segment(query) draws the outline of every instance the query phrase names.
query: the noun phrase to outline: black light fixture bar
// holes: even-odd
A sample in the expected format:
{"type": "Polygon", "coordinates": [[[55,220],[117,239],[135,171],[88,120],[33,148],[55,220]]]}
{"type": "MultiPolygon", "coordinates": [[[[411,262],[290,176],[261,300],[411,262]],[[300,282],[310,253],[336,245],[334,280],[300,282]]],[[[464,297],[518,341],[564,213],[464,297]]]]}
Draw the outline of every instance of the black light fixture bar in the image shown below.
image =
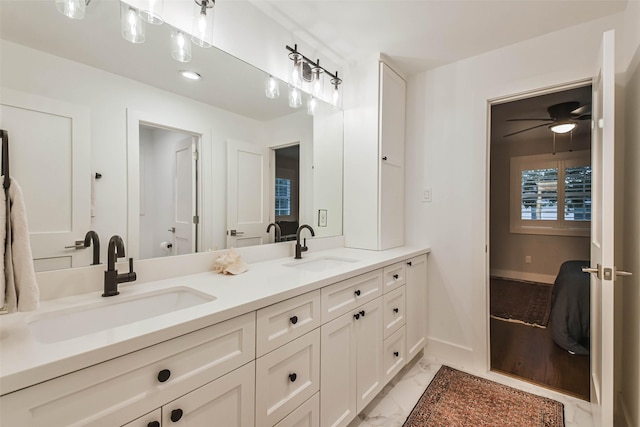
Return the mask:
{"type": "Polygon", "coordinates": [[[332,73],[323,67],[319,65],[319,59],[317,62],[312,60],[299,52],[297,49],[297,44],[295,44],[293,48],[287,45],[286,44],[286,49],[292,53],[300,55],[303,60],[315,68],[319,68],[321,69],[332,78],[331,83],[335,85],[338,85],[342,83],[342,79],[338,77],[338,72],[332,73]]]}

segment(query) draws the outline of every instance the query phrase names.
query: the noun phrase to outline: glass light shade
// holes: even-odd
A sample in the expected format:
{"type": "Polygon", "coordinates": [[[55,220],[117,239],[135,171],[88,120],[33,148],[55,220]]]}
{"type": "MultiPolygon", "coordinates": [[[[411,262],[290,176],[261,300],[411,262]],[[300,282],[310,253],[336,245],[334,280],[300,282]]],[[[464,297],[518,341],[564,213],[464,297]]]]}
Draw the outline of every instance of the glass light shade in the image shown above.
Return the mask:
{"type": "Polygon", "coordinates": [[[566,123],[560,123],[550,126],[550,130],[555,133],[558,133],[563,134],[571,131],[576,127],[576,123],[568,123],[564,122],[566,123]]]}
{"type": "Polygon", "coordinates": [[[312,68],[312,84],[311,91],[314,96],[320,98],[323,94],[324,85],[323,87],[324,81],[324,70],[318,67],[312,68]]]}
{"type": "Polygon", "coordinates": [[[307,104],[307,114],[312,116],[316,113],[317,107],[317,99],[313,96],[309,96],[309,98],[307,104]]]}
{"type": "Polygon", "coordinates": [[[339,107],[341,107],[342,99],[342,94],[341,85],[334,85],[334,86],[332,90],[331,102],[334,106],[339,107]]]}
{"type": "Polygon", "coordinates": [[[57,10],[62,14],[67,17],[71,19],[84,19],[85,16],[86,4],[85,0],[56,0],[55,2],[57,10]]]}
{"type": "Polygon", "coordinates": [[[201,47],[206,48],[212,47],[213,43],[213,28],[214,8],[213,10],[214,0],[198,0],[194,2],[194,7],[192,31],[192,42],[201,47]]]}
{"type": "Polygon", "coordinates": [[[129,6],[128,4],[121,2],[121,11],[120,15],[121,19],[121,31],[124,39],[132,43],[143,43],[145,40],[145,28],[144,23],[135,9],[129,6]]]}
{"type": "Polygon", "coordinates": [[[301,88],[302,86],[303,65],[302,56],[297,53],[291,53],[290,57],[293,62],[293,64],[289,83],[293,86],[297,88],[301,88]]]}
{"type": "Polygon", "coordinates": [[[183,63],[191,61],[192,57],[191,42],[190,40],[183,32],[176,29],[173,29],[171,33],[171,53],[173,58],[178,61],[183,63]]]}
{"type": "Polygon", "coordinates": [[[150,24],[159,25],[163,24],[164,20],[162,16],[164,9],[164,0],[143,0],[139,13],[140,17],[145,21],[150,24]]]}
{"type": "Polygon", "coordinates": [[[279,82],[273,76],[269,76],[266,82],[265,89],[265,94],[267,98],[273,99],[278,98],[280,93],[279,90],[279,82]]]}
{"type": "Polygon", "coordinates": [[[291,86],[289,90],[289,95],[288,99],[289,103],[289,107],[293,108],[297,108],[301,107],[302,103],[302,95],[301,91],[297,87],[291,86]]]}

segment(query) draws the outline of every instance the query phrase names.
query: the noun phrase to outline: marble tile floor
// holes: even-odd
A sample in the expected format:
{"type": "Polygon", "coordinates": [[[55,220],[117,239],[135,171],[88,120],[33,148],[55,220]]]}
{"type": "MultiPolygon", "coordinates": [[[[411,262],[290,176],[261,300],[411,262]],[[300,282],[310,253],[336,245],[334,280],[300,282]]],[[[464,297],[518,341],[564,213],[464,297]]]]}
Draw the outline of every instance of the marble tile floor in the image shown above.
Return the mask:
{"type": "MultiPolygon", "coordinates": [[[[422,394],[441,366],[430,362],[418,356],[401,371],[365,409],[359,416],[350,423],[348,427],[401,427],[422,394]]],[[[556,400],[564,404],[565,427],[593,427],[590,406],[589,402],[575,398],[502,375],[493,372],[489,372],[483,375],[449,365],[454,368],[469,372],[496,382],[538,395],[556,400]]]]}

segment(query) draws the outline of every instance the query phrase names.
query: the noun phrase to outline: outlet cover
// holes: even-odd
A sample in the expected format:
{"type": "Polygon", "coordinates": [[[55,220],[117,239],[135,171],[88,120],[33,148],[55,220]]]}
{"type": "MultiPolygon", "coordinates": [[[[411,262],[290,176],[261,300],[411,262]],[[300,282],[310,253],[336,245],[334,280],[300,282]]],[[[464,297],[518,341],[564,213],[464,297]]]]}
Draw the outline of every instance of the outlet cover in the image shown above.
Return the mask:
{"type": "Polygon", "coordinates": [[[327,227],[327,210],[325,209],[320,209],[318,213],[318,226],[321,227],[327,227]]]}

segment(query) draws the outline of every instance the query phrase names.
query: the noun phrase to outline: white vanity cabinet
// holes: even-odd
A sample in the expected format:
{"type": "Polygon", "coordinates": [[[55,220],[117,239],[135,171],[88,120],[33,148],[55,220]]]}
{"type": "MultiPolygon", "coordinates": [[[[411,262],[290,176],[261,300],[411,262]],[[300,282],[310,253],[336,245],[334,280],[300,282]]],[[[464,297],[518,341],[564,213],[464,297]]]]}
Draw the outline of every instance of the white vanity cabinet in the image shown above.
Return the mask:
{"type": "Polygon", "coordinates": [[[383,363],[383,299],[379,297],[321,326],[321,401],[320,418],[321,426],[346,426],[373,398],[383,387],[384,370],[383,363]]]}
{"type": "Polygon", "coordinates": [[[407,315],[406,328],[407,352],[407,361],[412,360],[424,347],[426,343],[427,329],[427,257],[428,255],[424,254],[407,260],[406,299],[406,311],[407,315]]]}
{"type": "Polygon", "coordinates": [[[255,359],[255,312],[246,314],[140,350],[0,397],[0,426],[106,426],[123,425],[203,386],[231,371],[255,359]]]}

